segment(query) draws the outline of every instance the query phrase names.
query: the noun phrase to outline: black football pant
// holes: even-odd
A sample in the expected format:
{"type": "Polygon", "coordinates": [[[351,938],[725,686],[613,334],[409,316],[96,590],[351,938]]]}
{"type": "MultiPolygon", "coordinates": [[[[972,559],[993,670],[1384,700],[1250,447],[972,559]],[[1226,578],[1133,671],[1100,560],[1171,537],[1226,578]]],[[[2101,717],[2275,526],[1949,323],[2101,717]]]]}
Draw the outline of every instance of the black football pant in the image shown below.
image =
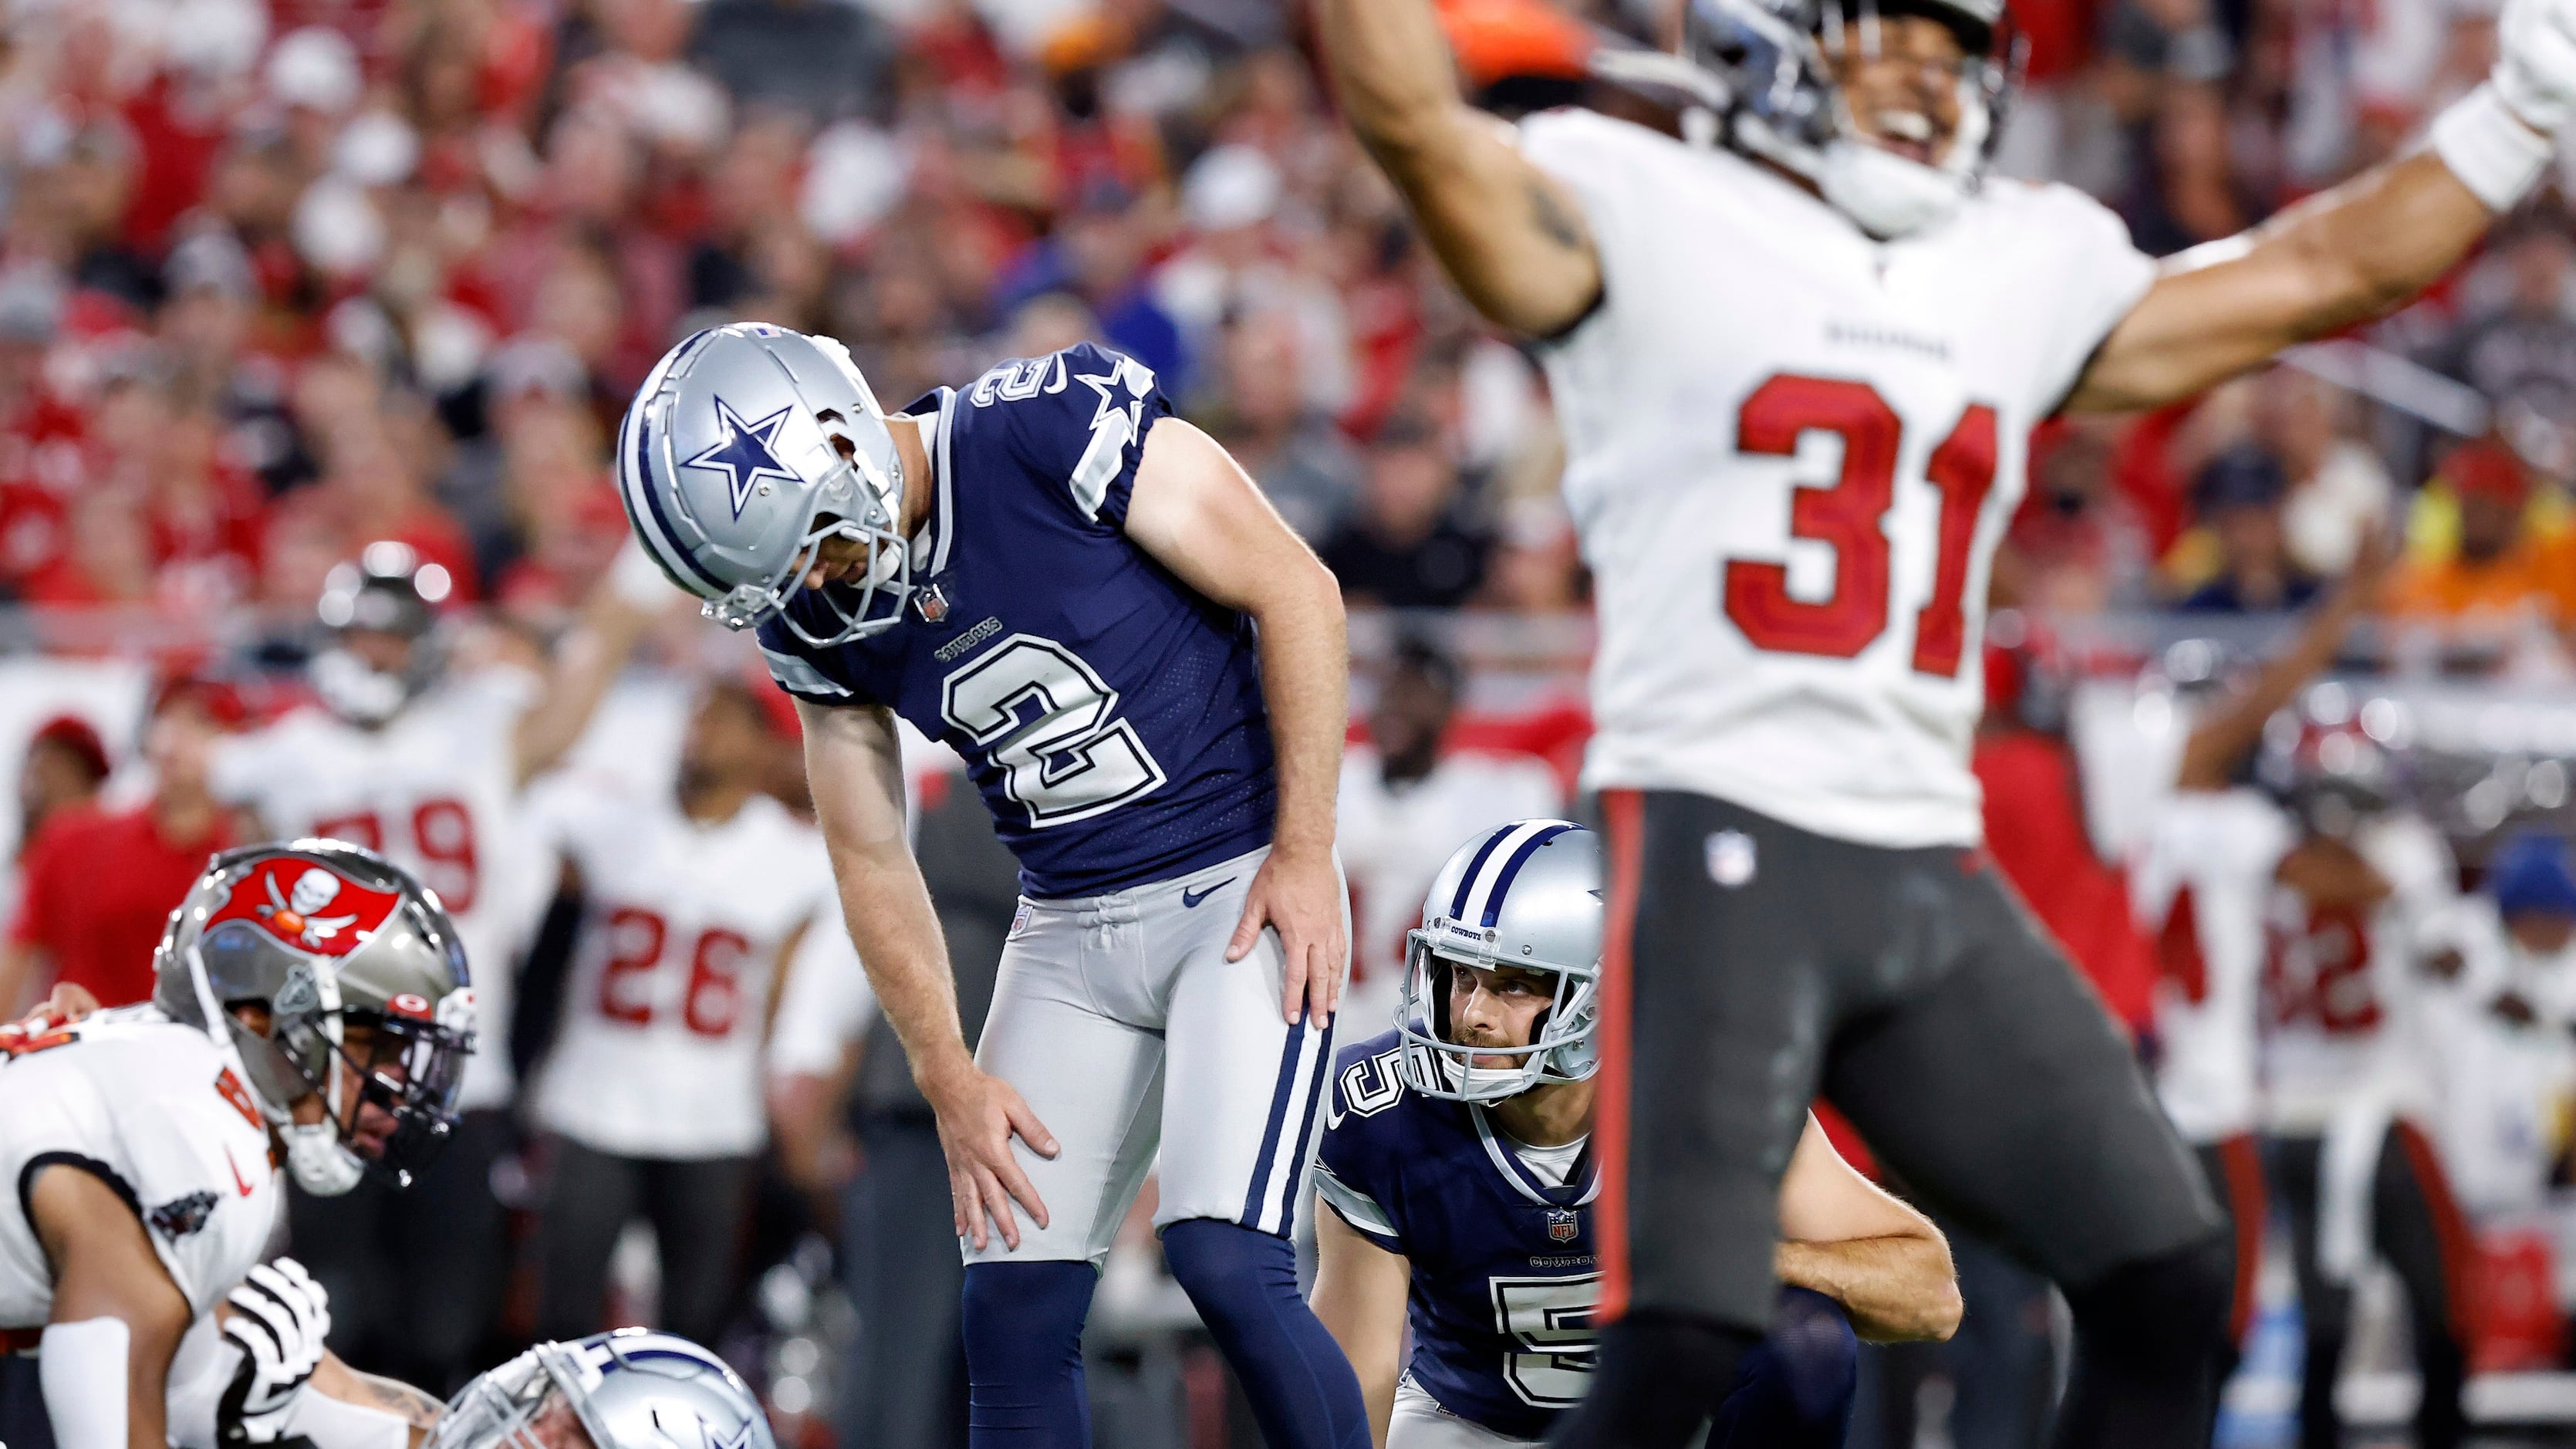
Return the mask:
{"type": "Polygon", "coordinates": [[[607,1154],[559,1136],[546,1139],[546,1189],[535,1238],[539,1286],[536,1332],[540,1340],[577,1338],[622,1325],[607,1322],[606,1288],[615,1245],[629,1222],[641,1217],[654,1232],[661,1264],[659,1327],[705,1345],[715,1345],[734,1304],[745,1224],[757,1160],[748,1156],[695,1159],[638,1158],[607,1154]]]}
{"type": "Polygon", "coordinates": [[[2060,1444],[2181,1447],[2206,1440],[2214,1340],[2224,1331],[2234,1251],[2198,1165],[2158,1108],[2119,1028],[1979,850],[1874,848],[1816,835],[1728,803],[1689,793],[1611,791],[1602,800],[1611,862],[1600,1033],[1602,1097],[1595,1140],[1604,1172],[1596,1237],[1603,1256],[1606,1333],[1596,1387],[1552,1442],[1575,1449],[1656,1449],[1685,1442],[1707,1415],[1706,1390],[1760,1334],[1771,1312],[1778,1185],[1819,1090],[1851,1119],[1891,1172],[1946,1218],[2003,1246],[2065,1289],[2076,1325],[2075,1370],[2059,1415],[2060,1444]]]}
{"type": "MultiPolygon", "coordinates": [[[[2395,1270],[2409,1301],[2411,1335],[2422,1385],[2415,1427],[2418,1449],[2454,1449],[2465,1435],[2462,1393],[2465,1377],[2465,1336],[2455,1315],[2465,1299],[2460,1287],[2467,1264],[2468,1232],[2427,1138],[2402,1120],[2391,1125],[2380,1147],[2371,1184],[2372,1247],[2395,1270]]],[[[2292,1231],[2305,1342],[2300,1409],[2300,1449],[2337,1449],[2342,1432],[2333,1397],[2350,1328],[2353,1289],[2326,1279],[2319,1264],[2321,1137],[2284,1135],[2268,1142],[2271,1185],[2287,1209],[2292,1231]]]]}
{"type": "Polygon", "coordinates": [[[38,1357],[32,1354],[0,1354],[0,1444],[12,1449],[56,1449],[50,1418],[42,1392],[38,1357]]]}
{"type": "Polygon", "coordinates": [[[400,1379],[445,1398],[487,1364],[476,1361],[496,1326],[510,1264],[508,1220],[492,1189],[493,1166],[514,1146],[515,1130],[502,1110],[479,1110],[464,1114],[451,1141],[409,1190],[398,1190],[372,1176],[345,1196],[323,1198],[293,1188],[289,1198],[290,1251],[329,1291],[333,1322],[329,1347],[354,1368],[400,1379]]]}

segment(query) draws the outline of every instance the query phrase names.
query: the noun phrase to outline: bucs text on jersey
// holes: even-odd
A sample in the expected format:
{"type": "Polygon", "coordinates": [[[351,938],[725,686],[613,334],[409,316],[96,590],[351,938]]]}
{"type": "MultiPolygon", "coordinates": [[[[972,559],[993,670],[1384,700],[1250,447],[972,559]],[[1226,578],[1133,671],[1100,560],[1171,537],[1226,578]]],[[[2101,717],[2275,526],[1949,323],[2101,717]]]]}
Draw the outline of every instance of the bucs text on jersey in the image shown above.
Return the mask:
{"type": "Polygon", "coordinates": [[[53,1301],[53,1274],[26,1213],[27,1189],[36,1172],[54,1163],[96,1175],[135,1211],[154,1250],[196,1316],[203,1317],[262,1258],[276,1223],[284,1189],[270,1154],[270,1131],[242,1080],[238,1059],[229,1047],[147,1005],[110,1010],[39,1035],[14,1038],[0,1061],[0,1175],[19,1189],[0,1206],[0,1328],[38,1328],[48,1321],[53,1301]]]}
{"type": "Polygon", "coordinates": [[[1373,1245],[1408,1258],[1413,1281],[1408,1312],[1414,1346],[1406,1375],[1446,1410],[1509,1438],[1542,1439],[1558,1412],[1578,1401],[1589,1384],[1598,1338],[1592,1315],[1601,1287],[1588,1218],[1600,1184],[1587,1143],[1560,1185],[1534,1169],[1475,1104],[1422,1097],[1405,1089],[1397,1071],[1398,1037],[1391,1031],[1339,1053],[1315,1178],[1322,1201],[1373,1245]]]}
{"type": "MultiPolygon", "coordinates": [[[[1266,845],[1274,818],[1273,758],[1248,618],[1197,595],[1124,535],[1127,504],[1148,433],[1170,410],[1149,369],[1087,342],[1043,357],[1000,364],[962,392],[944,388],[914,403],[909,414],[927,424],[937,497],[925,530],[912,541],[914,591],[899,627],[828,649],[811,649],[778,619],[758,631],[775,680],[792,695],[821,705],[882,704],[958,752],[1020,863],[1025,892],[1040,899],[1090,896],[1182,875],[1266,845]]],[[[812,632],[824,633],[822,600],[802,593],[788,607],[812,632]]]]}
{"type": "MultiPolygon", "coordinates": [[[[507,1041],[513,963],[543,903],[518,852],[515,724],[534,698],[534,682],[519,669],[491,668],[446,677],[379,729],[361,728],[316,707],[300,707],[262,729],[224,742],[211,761],[210,784],[218,800],[253,811],[266,831],[276,838],[327,837],[378,851],[436,892],[474,963],[478,1031],[485,1043],[507,1041]]],[[[515,1090],[507,1051],[475,1051],[467,1067],[460,1101],[467,1110],[506,1104],[515,1090]]]]}
{"type": "Polygon", "coordinates": [[[1696,791],[1827,836],[1888,848],[1974,843],[1981,833],[1978,789],[1966,761],[1982,701],[1980,640],[1992,553],[2025,488],[2026,434],[2067,396],[2091,353],[2151,284],[2154,269],[2113,214],[2070,188],[1990,181],[1946,225],[1894,243],[1874,243],[1818,198],[1753,161],[1591,112],[1551,110],[1524,120],[1519,143],[1583,208],[1601,262],[1603,303],[1545,356],[1569,451],[1565,488],[1598,589],[1600,628],[1587,785],[1696,791]]]}
{"type": "MultiPolygon", "coordinates": [[[[843,926],[822,837],[769,796],[755,793],[725,822],[701,826],[683,813],[668,789],[644,794],[584,773],[541,785],[528,810],[534,832],[580,871],[587,929],[567,987],[562,1033],[533,1095],[539,1124],[600,1152],[633,1157],[684,1158],[749,1155],[765,1140],[759,1061],[773,975],[783,949],[796,940],[800,962],[832,947],[843,926]]],[[[847,969],[845,955],[822,962],[821,969],[847,969]]]]}

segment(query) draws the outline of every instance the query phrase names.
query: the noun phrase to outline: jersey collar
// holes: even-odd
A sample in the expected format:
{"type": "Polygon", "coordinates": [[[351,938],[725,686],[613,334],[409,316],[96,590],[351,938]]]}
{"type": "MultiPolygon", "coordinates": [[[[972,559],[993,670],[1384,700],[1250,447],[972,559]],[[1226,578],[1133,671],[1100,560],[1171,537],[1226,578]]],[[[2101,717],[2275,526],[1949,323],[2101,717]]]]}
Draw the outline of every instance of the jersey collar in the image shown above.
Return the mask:
{"type": "Polygon", "coordinates": [[[953,530],[953,498],[952,433],[956,402],[955,389],[943,386],[918,401],[902,416],[931,424],[931,441],[926,451],[931,459],[935,504],[930,517],[908,543],[918,578],[934,577],[946,569],[953,530]],[[925,416],[924,406],[935,406],[935,412],[925,416]]]}
{"type": "Polygon", "coordinates": [[[1507,1182],[1526,1199],[1546,1207],[1579,1207],[1591,1204],[1599,1193],[1601,1183],[1591,1137],[1587,1139],[1565,1186],[1551,1186],[1536,1176],[1493,1128],[1488,1113],[1481,1104],[1469,1103],[1468,1108],[1483,1148],[1507,1182]]]}

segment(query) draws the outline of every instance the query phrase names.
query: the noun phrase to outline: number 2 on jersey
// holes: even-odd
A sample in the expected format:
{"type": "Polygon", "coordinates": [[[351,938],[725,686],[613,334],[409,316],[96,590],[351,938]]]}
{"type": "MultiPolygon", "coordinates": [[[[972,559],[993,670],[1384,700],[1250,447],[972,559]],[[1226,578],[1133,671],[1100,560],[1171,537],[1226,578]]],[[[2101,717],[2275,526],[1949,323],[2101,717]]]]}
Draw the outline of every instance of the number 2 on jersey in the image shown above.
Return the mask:
{"type": "MultiPolygon", "coordinates": [[[[1883,522],[1893,504],[1904,423],[1874,388],[1860,381],[1778,374],[1754,390],[1738,413],[1738,446],[1744,453],[1791,457],[1808,431],[1832,432],[1844,443],[1839,476],[1830,487],[1798,486],[1793,493],[1790,530],[1794,537],[1830,544],[1835,552],[1834,586],[1828,597],[1814,603],[1791,596],[1785,563],[1729,559],[1723,573],[1724,612],[1750,642],[1762,649],[1850,659],[1880,637],[1890,623],[1891,550],[1883,522]]],[[[1916,617],[1912,667],[1923,674],[1955,677],[1966,647],[1964,596],[1971,543],[1997,467],[1997,414],[1986,404],[1971,404],[1927,461],[1924,475],[1941,496],[1933,592],[1916,617]]]]}

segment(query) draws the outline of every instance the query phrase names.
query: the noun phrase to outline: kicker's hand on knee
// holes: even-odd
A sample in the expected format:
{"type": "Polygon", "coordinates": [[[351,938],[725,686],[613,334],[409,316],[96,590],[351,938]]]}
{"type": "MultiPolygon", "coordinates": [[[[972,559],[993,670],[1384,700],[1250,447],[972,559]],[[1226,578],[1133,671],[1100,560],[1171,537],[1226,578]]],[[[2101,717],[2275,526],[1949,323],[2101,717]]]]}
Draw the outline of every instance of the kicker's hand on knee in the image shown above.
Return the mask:
{"type": "Polygon", "coordinates": [[[1010,1148],[1015,1136],[1041,1157],[1054,1158],[1059,1145],[1018,1092],[1000,1078],[970,1067],[953,1078],[925,1084],[949,1170],[956,1231],[980,1252],[996,1232],[1012,1250],[1021,1243],[1013,1202],[1040,1228],[1048,1226],[1047,1208],[1010,1148]]]}

